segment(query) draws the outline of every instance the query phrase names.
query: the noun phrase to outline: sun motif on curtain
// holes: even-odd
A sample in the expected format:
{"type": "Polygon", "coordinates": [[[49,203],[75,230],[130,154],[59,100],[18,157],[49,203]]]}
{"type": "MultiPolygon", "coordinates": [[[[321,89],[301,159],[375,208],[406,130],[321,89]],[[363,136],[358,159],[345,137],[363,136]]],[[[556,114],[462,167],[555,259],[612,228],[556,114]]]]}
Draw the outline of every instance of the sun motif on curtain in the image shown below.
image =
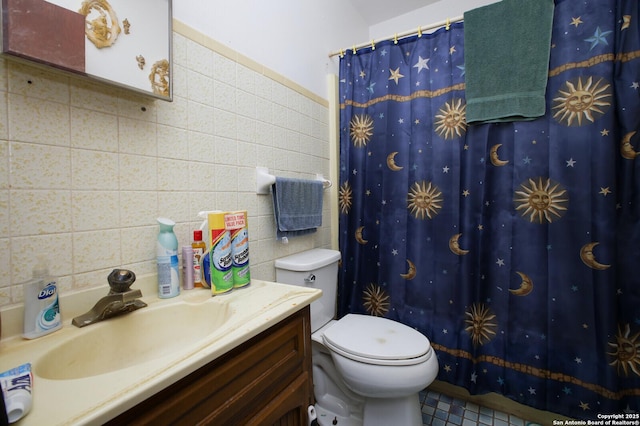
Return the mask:
{"type": "Polygon", "coordinates": [[[363,306],[369,314],[382,317],[389,311],[389,295],[379,286],[377,284],[371,283],[366,289],[363,294],[363,306]]]}
{"type": "Polygon", "coordinates": [[[460,137],[466,132],[466,105],[461,97],[445,103],[438,113],[435,117],[436,131],[443,139],[452,139],[457,136],[460,137]]]}
{"type": "Polygon", "coordinates": [[[490,341],[496,334],[497,324],[493,321],[496,319],[496,315],[483,303],[475,303],[465,312],[466,318],[464,323],[468,326],[464,329],[470,336],[474,346],[482,345],[490,341]]]}
{"type": "Polygon", "coordinates": [[[442,207],[442,192],[431,182],[420,181],[413,184],[408,195],[408,208],[415,217],[417,219],[424,219],[425,216],[431,219],[438,214],[439,211],[442,207]]]}
{"type": "Polygon", "coordinates": [[[582,77],[565,82],[566,90],[559,90],[557,95],[553,100],[554,103],[553,110],[557,110],[553,117],[559,122],[568,126],[581,126],[588,123],[583,118],[592,123],[600,116],[605,114],[610,107],[611,103],[606,100],[611,98],[611,85],[601,78],[594,82],[594,76],[589,76],[583,81],[582,77]]]}
{"type": "Polygon", "coordinates": [[[373,134],[374,127],[372,118],[368,115],[364,114],[354,116],[352,120],[350,125],[351,135],[352,140],[355,146],[360,147],[364,147],[370,141],[373,134]]]}
{"type": "Polygon", "coordinates": [[[340,210],[342,214],[348,214],[352,204],[353,198],[353,193],[350,185],[348,181],[346,181],[340,186],[339,193],[339,204],[340,210]]]}
{"type": "Polygon", "coordinates": [[[551,222],[562,217],[567,210],[566,206],[569,200],[565,189],[559,184],[552,181],[551,179],[539,177],[537,181],[533,179],[529,179],[527,183],[520,184],[521,190],[515,192],[516,197],[514,201],[516,204],[516,210],[521,212],[523,217],[528,216],[532,223],[536,222],[541,223],[551,222]]]}
{"type": "Polygon", "coordinates": [[[616,367],[618,374],[628,377],[630,371],[640,376],[640,331],[632,336],[631,335],[629,324],[626,324],[623,331],[619,324],[615,343],[609,343],[610,347],[614,348],[612,352],[607,353],[615,359],[609,365],[616,367]]]}

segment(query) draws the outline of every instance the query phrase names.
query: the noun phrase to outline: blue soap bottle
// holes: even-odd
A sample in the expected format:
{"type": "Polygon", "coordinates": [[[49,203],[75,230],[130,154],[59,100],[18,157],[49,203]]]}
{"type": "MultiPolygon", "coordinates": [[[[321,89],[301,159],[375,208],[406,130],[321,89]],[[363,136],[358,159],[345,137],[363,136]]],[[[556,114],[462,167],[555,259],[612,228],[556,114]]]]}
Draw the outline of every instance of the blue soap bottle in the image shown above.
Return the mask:
{"type": "Polygon", "coordinates": [[[24,312],[23,337],[27,339],[34,339],[50,333],[60,329],[62,325],[58,295],[57,280],[53,277],[49,275],[45,260],[39,259],[33,270],[33,278],[23,284],[24,304],[24,312]]]}

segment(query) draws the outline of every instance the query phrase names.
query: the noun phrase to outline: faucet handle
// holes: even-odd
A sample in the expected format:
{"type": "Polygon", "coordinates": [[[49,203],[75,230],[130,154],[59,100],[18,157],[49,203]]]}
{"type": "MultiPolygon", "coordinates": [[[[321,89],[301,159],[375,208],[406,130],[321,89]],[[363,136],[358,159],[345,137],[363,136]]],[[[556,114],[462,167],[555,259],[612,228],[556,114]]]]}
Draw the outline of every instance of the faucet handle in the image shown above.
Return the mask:
{"type": "Polygon", "coordinates": [[[136,279],[135,273],[129,270],[125,269],[114,269],[107,278],[111,289],[111,292],[116,293],[122,293],[128,291],[130,287],[136,279]]]}

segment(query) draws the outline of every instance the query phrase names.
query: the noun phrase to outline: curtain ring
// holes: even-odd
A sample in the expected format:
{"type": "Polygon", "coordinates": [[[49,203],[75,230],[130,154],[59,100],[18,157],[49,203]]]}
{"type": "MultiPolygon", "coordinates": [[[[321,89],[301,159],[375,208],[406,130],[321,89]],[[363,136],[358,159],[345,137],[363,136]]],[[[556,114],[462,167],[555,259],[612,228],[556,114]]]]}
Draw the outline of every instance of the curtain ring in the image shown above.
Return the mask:
{"type": "Polygon", "coordinates": [[[339,56],[340,58],[344,58],[344,51],[345,50],[341,49],[339,51],[339,56]]]}
{"type": "Polygon", "coordinates": [[[450,28],[450,19],[448,18],[447,17],[445,25],[445,29],[448,31],[450,28]]]}
{"type": "Polygon", "coordinates": [[[371,41],[371,49],[374,50],[375,50],[375,44],[373,38],[371,41]]]}
{"type": "Polygon", "coordinates": [[[394,44],[398,44],[398,40],[397,33],[395,33],[394,38],[394,44]]]}
{"type": "Polygon", "coordinates": [[[418,28],[418,37],[421,38],[422,36],[422,30],[420,25],[418,28]]]}
{"type": "Polygon", "coordinates": [[[353,45],[352,49],[352,53],[355,55],[357,52],[355,45],[353,45]]]}

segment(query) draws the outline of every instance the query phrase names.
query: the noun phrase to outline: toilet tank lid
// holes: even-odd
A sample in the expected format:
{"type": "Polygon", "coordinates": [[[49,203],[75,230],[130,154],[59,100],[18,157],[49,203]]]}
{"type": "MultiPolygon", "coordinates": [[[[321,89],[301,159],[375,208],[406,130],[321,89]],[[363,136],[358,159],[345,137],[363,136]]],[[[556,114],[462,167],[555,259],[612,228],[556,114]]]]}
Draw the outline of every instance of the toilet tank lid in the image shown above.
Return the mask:
{"type": "Polygon", "coordinates": [[[275,267],[279,269],[294,271],[312,271],[338,261],[340,258],[340,252],[335,250],[315,248],[317,249],[314,249],[298,253],[275,260],[275,267]]]}

